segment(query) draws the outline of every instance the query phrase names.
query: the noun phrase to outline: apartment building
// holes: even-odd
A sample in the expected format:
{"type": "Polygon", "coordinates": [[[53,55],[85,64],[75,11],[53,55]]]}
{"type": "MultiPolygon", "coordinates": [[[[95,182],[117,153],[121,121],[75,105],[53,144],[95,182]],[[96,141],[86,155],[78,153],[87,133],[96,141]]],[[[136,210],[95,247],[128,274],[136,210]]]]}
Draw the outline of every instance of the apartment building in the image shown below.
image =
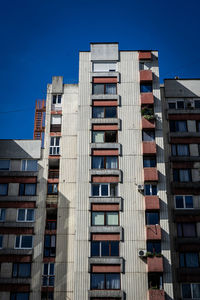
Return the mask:
{"type": "MultiPolygon", "coordinates": [[[[64,84],[62,76],[55,76],[47,87],[46,102],[37,102],[34,132],[34,139],[43,139],[41,152],[33,153],[34,145],[37,141],[24,141],[28,148],[18,158],[17,151],[0,151],[0,165],[4,166],[7,160],[38,160],[39,169],[35,170],[37,189],[34,195],[21,195],[16,186],[15,194],[10,198],[10,184],[7,180],[13,169],[1,170],[0,176],[5,184],[9,184],[8,195],[1,194],[0,203],[7,205],[11,201],[16,214],[26,214],[23,231],[19,231],[20,223],[15,220],[15,235],[11,244],[5,242],[7,237],[6,220],[13,222],[8,215],[0,224],[3,237],[0,280],[10,284],[6,291],[3,284],[0,290],[5,300],[60,299],[89,300],[123,300],[155,300],[174,299],[173,290],[171,262],[171,246],[169,222],[166,183],[162,112],[159,77],[158,52],[154,50],[142,51],[120,51],[117,43],[92,43],[89,51],[79,52],[79,84],[64,84]],[[20,245],[23,233],[30,236],[34,234],[31,249],[28,249],[29,261],[17,257],[25,253],[26,249],[15,249],[16,243],[20,245]],[[31,263],[31,271],[23,279],[24,269],[18,272],[14,279],[12,265],[19,262],[31,263]],[[16,200],[19,206],[24,201],[34,201],[34,207],[20,206],[25,211],[17,213],[16,200]],[[27,208],[35,208],[34,221],[29,222],[27,208]],[[5,255],[12,254],[13,263],[9,262],[4,263],[5,255]]],[[[27,170],[23,175],[25,182],[30,176],[27,170]]],[[[25,171],[20,169],[18,161],[19,175],[25,171]]],[[[1,186],[1,191],[5,191],[5,186],[1,186]]],[[[12,175],[15,180],[17,175],[12,175]]]]}
{"type": "Polygon", "coordinates": [[[174,290],[174,299],[200,299],[200,263],[199,259],[200,245],[200,201],[199,203],[200,187],[199,183],[200,179],[199,167],[200,143],[200,79],[166,79],[161,89],[162,94],[164,129],[165,152],[167,179],[167,187],[170,227],[174,290]]]}

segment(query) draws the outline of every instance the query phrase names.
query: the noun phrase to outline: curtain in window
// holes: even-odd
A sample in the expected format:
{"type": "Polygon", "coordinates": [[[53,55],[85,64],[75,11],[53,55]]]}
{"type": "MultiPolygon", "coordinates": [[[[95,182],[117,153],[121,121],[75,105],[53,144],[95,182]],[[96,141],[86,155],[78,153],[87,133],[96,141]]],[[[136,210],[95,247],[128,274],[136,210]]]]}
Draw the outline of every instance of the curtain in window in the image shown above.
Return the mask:
{"type": "Polygon", "coordinates": [[[199,265],[198,258],[198,254],[196,253],[188,253],[184,254],[186,255],[186,267],[198,267],[199,265]]]}
{"type": "Polygon", "coordinates": [[[186,121],[177,121],[177,124],[176,122],[178,129],[177,127],[178,130],[176,131],[182,132],[186,132],[187,130],[187,125],[186,121]]]}
{"type": "Polygon", "coordinates": [[[94,157],[92,159],[92,165],[93,169],[100,169],[104,168],[104,157],[98,156],[94,157]]]}
{"type": "Polygon", "coordinates": [[[190,177],[189,170],[185,169],[187,170],[182,170],[178,171],[181,173],[179,173],[180,177],[180,182],[186,182],[190,181],[190,177]]]}
{"type": "Polygon", "coordinates": [[[93,132],[93,142],[97,143],[101,143],[104,142],[104,132],[93,132]]]}
{"type": "Polygon", "coordinates": [[[116,94],[116,84],[106,84],[106,94],[116,94]]]}
{"type": "Polygon", "coordinates": [[[116,212],[110,212],[106,214],[106,224],[109,225],[118,225],[119,221],[118,223],[118,213],[116,212]]]}
{"type": "Polygon", "coordinates": [[[26,184],[25,187],[25,195],[35,195],[36,193],[36,184],[26,184]]]}
{"type": "Polygon", "coordinates": [[[27,160],[27,171],[37,171],[37,160],[27,160]]]}
{"type": "Polygon", "coordinates": [[[104,213],[99,212],[95,213],[97,212],[93,212],[92,215],[92,225],[104,225],[104,213]]]}
{"type": "Polygon", "coordinates": [[[106,277],[106,289],[120,289],[120,275],[118,274],[107,274],[106,277]]]}
{"type": "Polygon", "coordinates": [[[188,156],[189,155],[189,151],[187,150],[189,150],[187,145],[177,145],[177,152],[178,156],[188,156]]]}
{"type": "Polygon", "coordinates": [[[7,191],[8,185],[6,184],[0,184],[0,195],[7,195],[7,191]]]}
{"type": "Polygon", "coordinates": [[[91,277],[92,281],[91,279],[91,283],[92,289],[104,289],[104,274],[92,274],[91,277]]]}
{"type": "Polygon", "coordinates": [[[117,167],[117,161],[118,163],[117,157],[107,157],[106,160],[106,168],[109,169],[117,169],[118,165],[117,167]]]}
{"type": "Polygon", "coordinates": [[[192,284],[193,296],[194,299],[199,298],[200,298],[200,284],[192,284]]]}
{"type": "Polygon", "coordinates": [[[27,221],[33,221],[34,219],[34,209],[28,209],[27,212],[27,221]]]}

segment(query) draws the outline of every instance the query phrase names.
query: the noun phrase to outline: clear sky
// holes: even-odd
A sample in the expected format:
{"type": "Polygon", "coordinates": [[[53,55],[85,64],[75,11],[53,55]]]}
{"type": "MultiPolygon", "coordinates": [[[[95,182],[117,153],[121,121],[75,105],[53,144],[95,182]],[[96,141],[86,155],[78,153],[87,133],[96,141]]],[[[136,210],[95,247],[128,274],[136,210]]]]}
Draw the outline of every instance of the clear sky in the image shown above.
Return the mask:
{"type": "Polygon", "coordinates": [[[200,4],[199,0],[182,1],[178,0],[99,0],[1,0],[0,19],[0,86],[1,90],[0,97],[1,104],[0,111],[0,123],[1,127],[0,138],[31,139],[33,135],[34,113],[35,100],[45,98],[46,85],[51,82],[51,77],[59,75],[64,77],[64,83],[76,83],[78,79],[78,51],[89,51],[89,42],[119,42],[119,48],[122,50],[155,49],[159,50],[160,75],[161,82],[166,78],[177,76],[184,78],[200,78],[200,20],[199,16],[200,4]]]}

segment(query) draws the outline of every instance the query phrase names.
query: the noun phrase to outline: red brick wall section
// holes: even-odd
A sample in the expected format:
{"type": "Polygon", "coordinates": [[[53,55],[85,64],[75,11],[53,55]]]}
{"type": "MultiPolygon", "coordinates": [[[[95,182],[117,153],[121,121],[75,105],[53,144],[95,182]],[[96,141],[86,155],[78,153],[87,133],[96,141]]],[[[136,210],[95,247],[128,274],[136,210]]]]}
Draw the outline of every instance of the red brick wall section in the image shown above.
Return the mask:
{"type": "Polygon", "coordinates": [[[10,176],[8,177],[0,177],[0,183],[36,183],[37,181],[37,177],[18,177],[10,176]]]}
{"type": "Polygon", "coordinates": [[[97,273],[120,273],[120,265],[92,265],[92,272],[97,273]]]}
{"type": "Polygon", "coordinates": [[[51,111],[51,114],[56,115],[62,115],[62,110],[58,110],[60,111],[51,111]]]}
{"type": "Polygon", "coordinates": [[[3,201],[5,202],[0,202],[0,208],[35,208],[36,206],[36,202],[32,201],[28,202],[22,201],[3,201]]]}
{"type": "Polygon", "coordinates": [[[148,210],[159,210],[160,208],[159,197],[157,196],[145,196],[145,209],[148,210]]]}
{"type": "Polygon", "coordinates": [[[24,285],[20,284],[3,284],[1,285],[0,286],[0,291],[5,291],[6,293],[6,291],[10,292],[8,291],[17,292],[29,292],[30,290],[30,285],[26,284],[28,285],[22,284],[24,285]]]}
{"type": "Polygon", "coordinates": [[[141,104],[154,104],[154,98],[153,93],[141,93],[141,104]]]}
{"type": "Polygon", "coordinates": [[[173,162],[172,164],[172,168],[182,169],[193,168],[194,162],[191,162],[188,161],[184,162],[173,162]]]}
{"type": "Polygon", "coordinates": [[[92,176],[92,182],[97,183],[113,183],[117,182],[115,183],[119,182],[119,177],[117,176],[92,176]]]}
{"type": "Polygon", "coordinates": [[[151,289],[153,290],[149,290],[149,300],[165,300],[165,294],[164,290],[157,290],[151,289]]]}
{"type": "Polygon", "coordinates": [[[118,104],[117,100],[93,100],[93,106],[118,106],[118,104]]]}
{"type": "Polygon", "coordinates": [[[152,71],[150,70],[141,70],[140,73],[140,80],[141,82],[146,81],[152,81],[153,77],[152,76],[152,71]]]}
{"type": "Polygon", "coordinates": [[[152,121],[145,119],[143,116],[142,119],[142,129],[154,129],[155,127],[155,120],[150,120],[152,121]]]}
{"type": "Polygon", "coordinates": [[[102,77],[94,77],[93,79],[93,83],[116,83],[118,82],[117,77],[104,77],[106,78],[102,77]]]}
{"type": "Polygon", "coordinates": [[[200,114],[195,114],[193,113],[192,115],[192,110],[190,114],[179,114],[181,113],[173,114],[168,114],[168,119],[171,120],[200,120],[200,114]]]}
{"type": "Polygon", "coordinates": [[[158,175],[157,168],[144,168],[144,181],[158,181],[158,175]]]}
{"type": "Polygon", "coordinates": [[[152,59],[152,55],[151,51],[139,51],[139,60],[151,60],[152,59]]]}
{"type": "Polygon", "coordinates": [[[147,240],[161,240],[161,230],[160,225],[148,225],[147,224],[146,229],[147,240]]]}
{"type": "Polygon", "coordinates": [[[98,130],[96,131],[101,130],[103,130],[101,131],[106,130],[118,130],[118,125],[109,124],[107,125],[93,125],[93,130],[98,130]]]}
{"type": "Polygon", "coordinates": [[[95,241],[120,241],[120,234],[92,234],[92,240],[95,241]]]}
{"type": "Polygon", "coordinates": [[[21,255],[0,255],[0,262],[24,262],[24,263],[28,262],[32,262],[32,256],[30,255],[25,255],[27,256],[21,255]]]}
{"type": "Polygon", "coordinates": [[[94,149],[92,154],[94,155],[92,156],[118,156],[119,152],[117,148],[117,151],[116,149],[104,150],[106,149],[100,150],[96,150],[94,149]]]}
{"type": "Polygon", "coordinates": [[[34,232],[34,228],[20,227],[22,228],[18,227],[0,227],[0,234],[31,234],[31,236],[34,232]]]}
{"type": "Polygon", "coordinates": [[[151,155],[152,154],[156,154],[156,143],[154,142],[143,142],[143,154],[147,154],[151,155]]]}
{"type": "Polygon", "coordinates": [[[170,142],[170,143],[179,144],[199,144],[200,142],[200,137],[183,138],[176,137],[171,137],[170,142]]]}
{"type": "Polygon", "coordinates": [[[163,272],[163,257],[147,257],[147,260],[148,272],[163,272]]]}
{"type": "Polygon", "coordinates": [[[92,204],[92,211],[119,211],[119,204],[92,204]]]}

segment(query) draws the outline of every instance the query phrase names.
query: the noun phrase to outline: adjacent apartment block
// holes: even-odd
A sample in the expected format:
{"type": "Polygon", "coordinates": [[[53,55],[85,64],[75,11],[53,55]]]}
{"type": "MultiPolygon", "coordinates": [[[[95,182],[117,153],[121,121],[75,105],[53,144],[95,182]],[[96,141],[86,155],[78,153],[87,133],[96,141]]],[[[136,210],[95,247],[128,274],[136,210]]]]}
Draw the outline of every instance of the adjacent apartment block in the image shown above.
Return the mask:
{"type": "Polygon", "coordinates": [[[62,76],[55,76],[47,88],[46,101],[37,101],[35,114],[34,141],[0,141],[0,259],[1,263],[0,280],[0,299],[11,300],[134,300],[163,300],[200,299],[199,254],[199,207],[198,203],[199,179],[199,166],[200,122],[200,91],[198,87],[198,80],[166,80],[161,90],[159,80],[158,52],[153,50],[144,51],[120,51],[117,43],[91,43],[89,51],[79,53],[79,84],[64,84],[62,76]]]}

